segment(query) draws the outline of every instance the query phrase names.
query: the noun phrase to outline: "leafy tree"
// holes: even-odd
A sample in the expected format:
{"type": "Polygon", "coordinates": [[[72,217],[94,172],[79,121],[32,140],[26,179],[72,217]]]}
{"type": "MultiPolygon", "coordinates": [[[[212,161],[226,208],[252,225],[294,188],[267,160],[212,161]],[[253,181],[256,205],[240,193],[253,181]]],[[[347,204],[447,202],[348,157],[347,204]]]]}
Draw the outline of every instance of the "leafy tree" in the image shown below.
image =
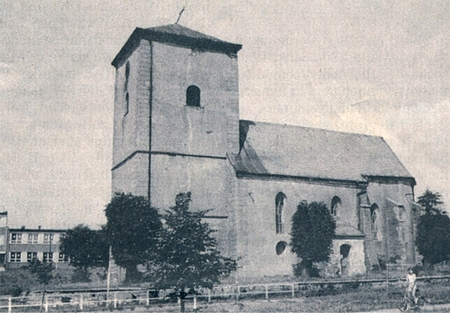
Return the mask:
{"type": "Polygon", "coordinates": [[[108,245],[107,243],[104,229],[98,230],[91,230],[87,225],[80,224],[71,229],[68,230],[65,237],[61,239],[60,251],[69,257],[71,266],[76,267],[76,277],[83,277],[82,281],[89,281],[89,275],[88,268],[97,266],[106,267],[108,263],[108,245]]]}
{"type": "Polygon", "coordinates": [[[308,205],[307,201],[302,201],[298,206],[292,218],[292,223],[291,240],[290,244],[292,252],[302,259],[300,263],[294,265],[294,274],[297,276],[304,274],[313,275],[313,262],[328,261],[332,250],[332,240],[335,233],[336,224],[330,212],[324,203],[313,202],[308,205]]]}
{"type": "Polygon", "coordinates": [[[36,276],[37,280],[42,284],[47,285],[53,277],[52,272],[55,268],[53,263],[51,262],[42,262],[37,259],[33,259],[27,266],[28,271],[32,274],[36,276]]]}
{"type": "Polygon", "coordinates": [[[146,264],[155,260],[157,248],[162,227],[160,218],[156,209],[151,207],[149,202],[146,198],[129,194],[117,193],[106,207],[105,212],[107,219],[106,230],[108,241],[112,247],[112,254],[117,265],[126,268],[126,281],[131,282],[136,281],[140,278],[140,274],[137,269],[137,265],[146,264]]]}
{"type": "Polygon", "coordinates": [[[426,214],[440,214],[445,213],[440,209],[437,207],[440,205],[444,203],[441,200],[441,196],[439,192],[434,193],[431,191],[427,189],[424,193],[424,194],[418,197],[418,201],[417,201],[424,209],[426,214]]]}
{"type": "Polygon", "coordinates": [[[437,206],[443,204],[440,194],[426,190],[423,195],[418,198],[418,203],[422,205],[425,210],[425,214],[419,217],[419,221],[417,226],[416,245],[420,254],[423,256],[423,263],[426,268],[432,268],[433,265],[450,259],[450,219],[445,212],[438,208],[437,206]]]}
{"type": "Polygon", "coordinates": [[[211,288],[216,284],[220,284],[220,278],[227,276],[233,271],[237,270],[237,261],[230,258],[222,256],[220,251],[217,248],[217,241],[212,235],[214,231],[209,226],[207,223],[202,222],[202,219],[210,210],[194,212],[189,211],[189,204],[191,200],[190,192],[177,195],[175,206],[166,211],[165,222],[160,248],[158,267],[155,272],[156,286],[159,288],[173,288],[180,302],[181,307],[181,311],[184,311],[184,298],[189,291],[195,291],[198,287],[211,288]]]}

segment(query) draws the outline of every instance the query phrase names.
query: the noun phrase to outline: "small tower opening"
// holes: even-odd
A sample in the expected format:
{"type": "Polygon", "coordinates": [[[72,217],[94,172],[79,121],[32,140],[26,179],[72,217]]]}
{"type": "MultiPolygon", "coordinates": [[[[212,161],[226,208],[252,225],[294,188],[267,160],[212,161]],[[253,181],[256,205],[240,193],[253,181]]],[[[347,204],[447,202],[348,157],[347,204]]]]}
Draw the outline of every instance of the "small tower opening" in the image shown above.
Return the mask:
{"type": "Polygon", "coordinates": [[[200,94],[201,92],[199,87],[194,85],[191,85],[187,88],[186,93],[186,105],[189,106],[196,107],[200,107],[200,94]]]}

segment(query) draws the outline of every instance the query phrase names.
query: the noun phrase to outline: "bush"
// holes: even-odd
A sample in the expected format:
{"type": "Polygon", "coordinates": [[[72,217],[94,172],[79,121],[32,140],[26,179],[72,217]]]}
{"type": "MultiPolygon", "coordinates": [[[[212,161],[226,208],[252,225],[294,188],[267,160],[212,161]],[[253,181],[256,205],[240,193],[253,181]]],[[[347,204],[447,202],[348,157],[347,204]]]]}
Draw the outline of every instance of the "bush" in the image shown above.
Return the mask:
{"type": "Polygon", "coordinates": [[[0,295],[4,295],[19,296],[23,292],[38,287],[39,283],[35,275],[34,275],[27,270],[28,269],[11,269],[0,273],[0,295]]]}
{"type": "Polygon", "coordinates": [[[84,268],[75,268],[75,269],[72,275],[71,280],[73,283],[86,282],[91,282],[89,269],[84,268]]]}

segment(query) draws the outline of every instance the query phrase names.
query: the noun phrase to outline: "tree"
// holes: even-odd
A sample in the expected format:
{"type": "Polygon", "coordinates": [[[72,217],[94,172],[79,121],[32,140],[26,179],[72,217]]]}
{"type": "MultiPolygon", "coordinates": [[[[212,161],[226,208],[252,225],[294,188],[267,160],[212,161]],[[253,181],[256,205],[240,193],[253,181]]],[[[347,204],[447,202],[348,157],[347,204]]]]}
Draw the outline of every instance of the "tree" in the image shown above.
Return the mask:
{"type": "Polygon", "coordinates": [[[190,192],[177,195],[175,206],[166,211],[165,220],[165,226],[162,234],[159,257],[158,267],[155,272],[156,286],[162,289],[173,288],[180,302],[181,307],[181,311],[184,311],[184,303],[183,299],[189,291],[194,291],[200,287],[212,289],[213,285],[220,284],[220,278],[227,276],[233,271],[237,270],[237,261],[227,257],[222,256],[220,251],[217,248],[217,241],[212,235],[214,232],[207,223],[201,221],[210,210],[194,212],[189,211],[189,204],[191,200],[190,192]]]}
{"type": "Polygon", "coordinates": [[[87,225],[80,224],[71,229],[68,230],[65,236],[61,239],[60,250],[61,252],[70,258],[70,264],[76,268],[77,277],[82,277],[81,281],[89,281],[89,275],[88,268],[97,266],[102,267],[106,267],[108,264],[108,246],[104,229],[98,230],[91,230],[87,225]]]}
{"type": "Polygon", "coordinates": [[[419,203],[424,209],[426,214],[438,214],[445,213],[440,209],[437,207],[440,205],[444,203],[441,200],[441,196],[439,192],[434,193],[431,191],[427,189],[424,193],[424,194],[418,197],[418,199],[417,203],[419,203]]]}
{"type": "Polygon", "coordinates": [[[423,195],[418,198],[418,203],[424,206],[425,214],[419,217],[419,221],[417,227],[416,244],[418,251],[423,257],[423,263],[425,267],[432,269],[433,265],[450,259],[450,219],[445,212],[438,208],[437,206],[443,204],[440,194],[426,190],[423,195]]]}
{"type": "Polygon", "coordinates": [[[112,247],[113,258],[117,265],[126,268],[126,281],[131,282],[139,280],[140,276],[136,266],[141,264],[146,265],[155,259],[160,235],[162,227],[161,219],[156,209],[151,207],[149,201],[145,198],[141,196],[134,196],[130,194],[117,193],[106,207],[105,212],[107,219],[106,230],[108,241],[112,247]]]}
{"type": "Polygon", "coordinates": [[[335,232],[336,224],[330,212],[324,203],[313,202],[308,205],[307,201],[302,201],[298,206],[292,218],[292,223],[291,240],[290,244],[292,252],[302,259],[300,263],[294,265],[294,274],[298,276],[305,274],[309,275],[313,274],[313,262],[328,261],[332,250],[332,242],[335,232]]]}

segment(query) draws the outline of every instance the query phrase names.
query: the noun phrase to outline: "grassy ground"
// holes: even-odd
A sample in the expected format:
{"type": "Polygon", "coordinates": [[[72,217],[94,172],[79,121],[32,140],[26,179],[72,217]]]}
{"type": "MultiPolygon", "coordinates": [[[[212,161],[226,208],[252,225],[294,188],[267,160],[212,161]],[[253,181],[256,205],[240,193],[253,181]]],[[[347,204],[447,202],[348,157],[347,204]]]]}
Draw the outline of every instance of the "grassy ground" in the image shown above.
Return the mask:
{"type": "MultiPolygon", "coordinates": [[[[268,302],[264,297],[247,298],[241,299],[237,302],[232,299],[225,301],[213,301],[212,303],[198,302],[197,312],[262,312],[371,312],[399,312],[398,308],[401,302],[403,295],[403,288],[399,286],[391,286],[389,290],[385,288],[381,289],[377,289],[366,287],[362,287],[350,290],[334,290],[313,295],[298,295],[294,298],[287,296],[272,297],[268,302]]],[[[420,312],[450,312],[450,306],[442,307],[443,303],[450,303],[450,283],[420,283],[419,286],[422,290],[421,294],[430,301],[420,312]]],[[[141,308],[137,307],[132,310],[130,309],[121,312],[178,312],[180,307],[175,303],[167,303],[163,304],[153,305],[147,308],[141,308]]],[[[194,312],[192,301],[186,301],[186,312],[194,312]]]]}

